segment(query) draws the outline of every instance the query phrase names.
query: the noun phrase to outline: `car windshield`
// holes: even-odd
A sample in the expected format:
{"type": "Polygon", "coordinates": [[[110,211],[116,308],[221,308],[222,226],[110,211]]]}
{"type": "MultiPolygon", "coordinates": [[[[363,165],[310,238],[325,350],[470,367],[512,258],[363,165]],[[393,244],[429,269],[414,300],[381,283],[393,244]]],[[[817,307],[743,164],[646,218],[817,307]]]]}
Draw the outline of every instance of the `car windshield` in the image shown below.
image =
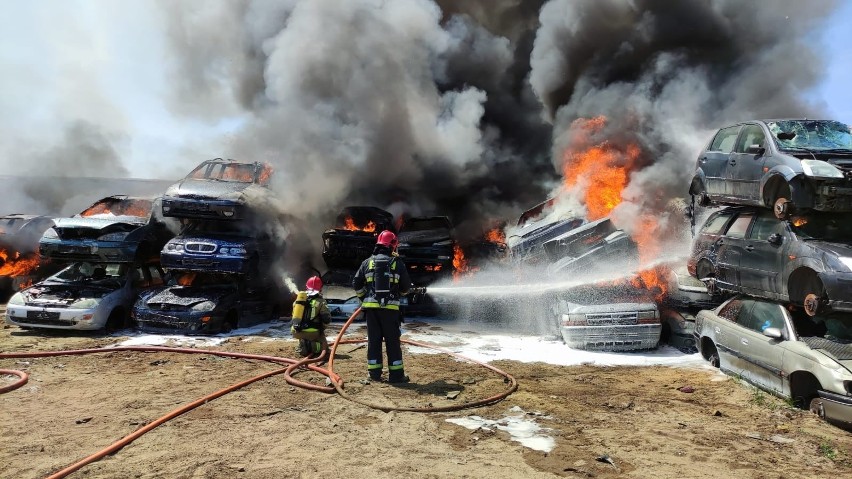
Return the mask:
{"type": "Polygon", "coordinates": [[[845,216],[832,213],[813,213],[807,216],[795,217],[790,221],[790,225],[793,231],[802,239],[819,240],[839,242],[849,242],[852,237],[852,221],[849,221],[845,216]]]}
{"type": "Polygon", "coordinates": [[[105,215],[112,216],[132,216],[144,218],[149,218],[151,214],[153,202],[151,199],[132,198],[106,198],[99,201],[81,212],[80,216],[85,217],[89,217],[105,215]]]}
{"type": "Polygon", "coordinates": [[[123,284],[126,277],[128,265],[123,263],[100,263],[96,264],[85,262],[80,263],[75,263],[49,278],[62,282],[68,282],[96,284],[110,283],[114,285],[116,280],[123,284]]]}
{"type": "Polygon", "coordinates": [[[259,167],[256,163],[219,162],[205,162],[200,165],[187,176],[187,178],[196,179],[212,179],[222,181],[245,183],[257,183],[263,186],[267,185],[271,176],[272,171],[270,166],[265,164],[259,167]]]}
{"type": "Polygon", "coordinates": [[[852,150],[852,133],[849,126],[838,121],[816,120],[785,120],[774,122],[769,122],[768,126],[777,144],[780,149],[833,150],[837,149],[852,150]]]}

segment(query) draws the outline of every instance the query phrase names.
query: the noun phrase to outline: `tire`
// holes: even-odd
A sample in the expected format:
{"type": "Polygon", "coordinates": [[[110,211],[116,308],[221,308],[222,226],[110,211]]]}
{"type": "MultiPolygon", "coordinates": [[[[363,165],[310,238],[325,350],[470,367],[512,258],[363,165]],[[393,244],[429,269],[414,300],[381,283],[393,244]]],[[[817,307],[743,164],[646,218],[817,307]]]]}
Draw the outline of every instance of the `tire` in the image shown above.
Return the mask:
{"type": "Polygon", "coordinates": [[[125,329],[129,326],[129,322],[127,317],[122,309],[116,307],[110,314],[107,320],[105,327],[106,332],[110,333],[125,329]]]}
{"type": "Polygon", "coordinates": [[[806,314],[812,317],[823,312],[825,308],[826,298],[824,286],[818,277],[815,272],[810,272],[796,278],[796,283],[792,289],[791,300],[802,305],[806,314]]]}
{"type": "Polygon", "coordinates": [[[808,409],[822,419],[825,419],[825,415],[824,406],[821,398],[816,397],[810,400],[808,409]]]}
{"type": "Polygon", "coordinates": [[[703,357],[709,362],[713,367],[718,368],[720,367],[720,361],[717,349],[711,341],[707,340],[706,342],[702,342],[701,352],[703,357]]]}

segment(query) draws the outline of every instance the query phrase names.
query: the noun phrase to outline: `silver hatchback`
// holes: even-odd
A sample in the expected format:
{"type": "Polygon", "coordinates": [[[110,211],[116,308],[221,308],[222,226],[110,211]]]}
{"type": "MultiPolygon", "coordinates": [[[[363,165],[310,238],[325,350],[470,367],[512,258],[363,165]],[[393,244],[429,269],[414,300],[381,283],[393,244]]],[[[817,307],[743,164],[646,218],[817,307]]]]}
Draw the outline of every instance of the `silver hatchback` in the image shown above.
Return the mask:
{"type": "Polygon", "coordinates": [[[787,307],[775,302],[744,297],[734,297],[713,310],[702,311],[697,315],[694,335],[703,357],[726,372],[740,377],[760,388],[781,397],[792,399],[797,406],[809,409],[824,418],[845,427],[852,427],[852,317],[849,313],[810,317],[799,308],[787,307]]]}

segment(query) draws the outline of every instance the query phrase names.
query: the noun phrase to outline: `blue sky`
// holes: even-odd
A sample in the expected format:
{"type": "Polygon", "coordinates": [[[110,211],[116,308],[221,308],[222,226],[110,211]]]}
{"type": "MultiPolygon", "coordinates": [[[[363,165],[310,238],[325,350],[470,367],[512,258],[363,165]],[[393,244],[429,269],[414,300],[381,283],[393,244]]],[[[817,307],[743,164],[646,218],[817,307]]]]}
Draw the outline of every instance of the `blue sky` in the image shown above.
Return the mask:
{"type": "MultiPolygon", "coordinates": [[[[77,118],[128,133],[119,152],[134,176],[156,178],[176,178],[202,160],[216,154],[208,146],[238,124],[239,118],[185,118],[170,111],[166,99],[171,90],[166,83],[171,66],[166,51],[165,18],[154,0],[96,1],[92,0],[36,1],[0,0],[0,69],[0,112],[0,168],[14,167],[19,151],[56,142],[64,124],[77,118]]],[[[822,83],[813,91],[803,93],[826,106],[828,116],[852,124],[852,0],[841,0],[840,8],[831,18],[822,35],[828,70],[822,83]]]]}

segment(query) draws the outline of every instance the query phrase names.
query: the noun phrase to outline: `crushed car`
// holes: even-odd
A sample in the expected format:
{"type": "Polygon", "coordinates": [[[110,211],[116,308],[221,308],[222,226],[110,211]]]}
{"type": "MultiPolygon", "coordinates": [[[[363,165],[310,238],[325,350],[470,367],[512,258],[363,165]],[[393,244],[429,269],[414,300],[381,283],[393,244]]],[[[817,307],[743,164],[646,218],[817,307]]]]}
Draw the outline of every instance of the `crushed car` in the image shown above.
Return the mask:
{"type": "Polygon", "coordinates": [[[852,212],[852,134],[848,125],[833,120],[782,119],[748,121],[720,129],[698,156],[695,173],[689,191],[703,207],[712,204],[747,205],[771,208],[778,218],[783,219],[796,212],[821,211],[852,212]]]}
{"type": "Polygon", "coordinates": [[[40,280],[58,271],[57,267],[45,259],[38,256],[38,247],[40,238],[46,230],[54,225],[53,219],[47,216],[16,214],[11,214],[0,217],[0,293],[6,298],[8,294],[40,280]]]}
{"type": "Polygon", "coordinates": [[[269,164],[257,162],[241,162],[230,159],[218,158],[202,162],[183,179],[167,188],[162,201],[162,216],[189,219],[243,220],[248,218],[251,203],[264,200],[270,195],[269,184],[272,174],[272,168],[269,164]]]}
{"type": "Polygon", "coordinates": [[[653,297],[643,290],[616,289],[583,287],[560,293],[555,305],[558,328],[566,345],[574,349],[606,351],[628,351],[654,349],[659,343],[662,327],[658,307],[653,297]]]}
{"type": "Polygon", "coordinates": [[[668,344],[686,353],[698,352],[693,333],[696,315],[703,309],[715,309],[723,300],[724,296],[710,294],[705,284],[701,281],[691,276],[683,265],[672,266],[668,268],[668,283],[665,291],[658,302],[662,326],[660,342],[668,344]]]}
{"type": "Polygon", "coordinates": [[[583,275],[616,271],[630,271],[639,265],[638,246],[623,230],[617,229],[609,218],[604,218],[578,226],[543,243],[542,247],[551,263],[547,269],[550,275],[583,275]]]}
{"type": "Polygon", "coordinates": [[[236,221],[205,221],[189,223],[178,235],[167,242],[161,252],[160,258],[162,266],[167,269],[188,270],[227,273],[256,274],[268,273],[268,268],[262,267],[275,262],[277,251],[267,232],[253,230],[249,225],[236,221]]]}
{"type": "Polygon", "coordinates": [[[719,223],[723,225],[710,236],[717,238],[711,243],[709,238],[697,238],[692,253],[694,268],[691,273],[708,281],[713,288],[732,293],[742,293],[764,298],[790,302],[803,306],[808,314],[833,311],[852,311],[852,222],[844,214],[811,212],[808,216],[795,217],[789,221],[780,220],[767,210],[734,206],[708,218],[708,223],[719,223]],[[723,224],[716,220],[721,217],[726,218],[723,224]]]}
{"type": "Polygon", "coordinates": [[[169,273],[167,285],[143,293],[132,307],[131,318],[141,331],[163,333],[206,334],[227,333],[234,329],[245,327],[277,319],[280,311],[276,294],[271,287],[260,284],[251,285],[241,275],[191,271],[175,271],[169,273]]]}
{"type": "Polygon", "coordinates": [[[94,330],[105,329],[110,332],[129,326],[129,313],[135,299],[140,292],[162,285],[164,273],[157,263],[101,263],[79,262],[71,265],[42,281],[13,295],[8,301],[6,319],[8,323],[24,328],[38,328],[80,330],[94,330]]]}
{"type": "Polygon", "coordinates": [[[173,236],[164,222],[160,221],[154,213],[160,207],[158,198],[134,197],[120,195],[103,198],[73,217],[53,219],[54,225],[46,230],[39,241],[39,255],[55,261],[73,262],[80,261],[125,262],[142,261],[157,257],[162,247],[173,236]]]}
{"type": "Polygon", "coordinates": [[[778,396],[792,400],[797,407],[808,409],[830,421],[847,428],[852,427],[852,315],[844,313],[811,317],[798,308],[790,308],[773,301],[741,296],[735,296],[713,310],[704,310],[697,315],[694,334],[702,356],[714,366],[729,374],[742,378],[756,386],[778,396]]]}
{"type": "Polygon", "coordinates": [[[453,260],[456,246],[456,242],[453,235],[453,226],[449,218],[445,216],[432,216],[428,217],[410,217],[405,219],[400,227],[398,236],[399,242],[398,251],[400,258],[404,261],[413,285],[418,286],[427,286],[438,280],[452,276],[453,268],[453,260]]]}
{"type": "Polygon", "coordinates": [[[355,271],[367,257],[371,255],[376,243],[377,235],[384,230],[396,231],[391,213],[377,207],[365,206],[351,206],[343,209],[337,216],[333,227],[325,231],[322,235],[323,247],[322,256],[328,268],[335,270],[350,270],[355,271]]]}
{"type": "Polygon", "coordinates": [[[583,218],[573,216],[570,212],[561,214],[555,214],[552,209],[555,204],[555,198],[551,198],[525,211],[519,218],[516,226],[510,233],[506,239],[506,243],[509,249],[510,257],[516,262],[531,264],[543,263],[547,261],[547,256],[543,247],[544,243],[566,232],[576,228],[586,222],[583,218]]]}

